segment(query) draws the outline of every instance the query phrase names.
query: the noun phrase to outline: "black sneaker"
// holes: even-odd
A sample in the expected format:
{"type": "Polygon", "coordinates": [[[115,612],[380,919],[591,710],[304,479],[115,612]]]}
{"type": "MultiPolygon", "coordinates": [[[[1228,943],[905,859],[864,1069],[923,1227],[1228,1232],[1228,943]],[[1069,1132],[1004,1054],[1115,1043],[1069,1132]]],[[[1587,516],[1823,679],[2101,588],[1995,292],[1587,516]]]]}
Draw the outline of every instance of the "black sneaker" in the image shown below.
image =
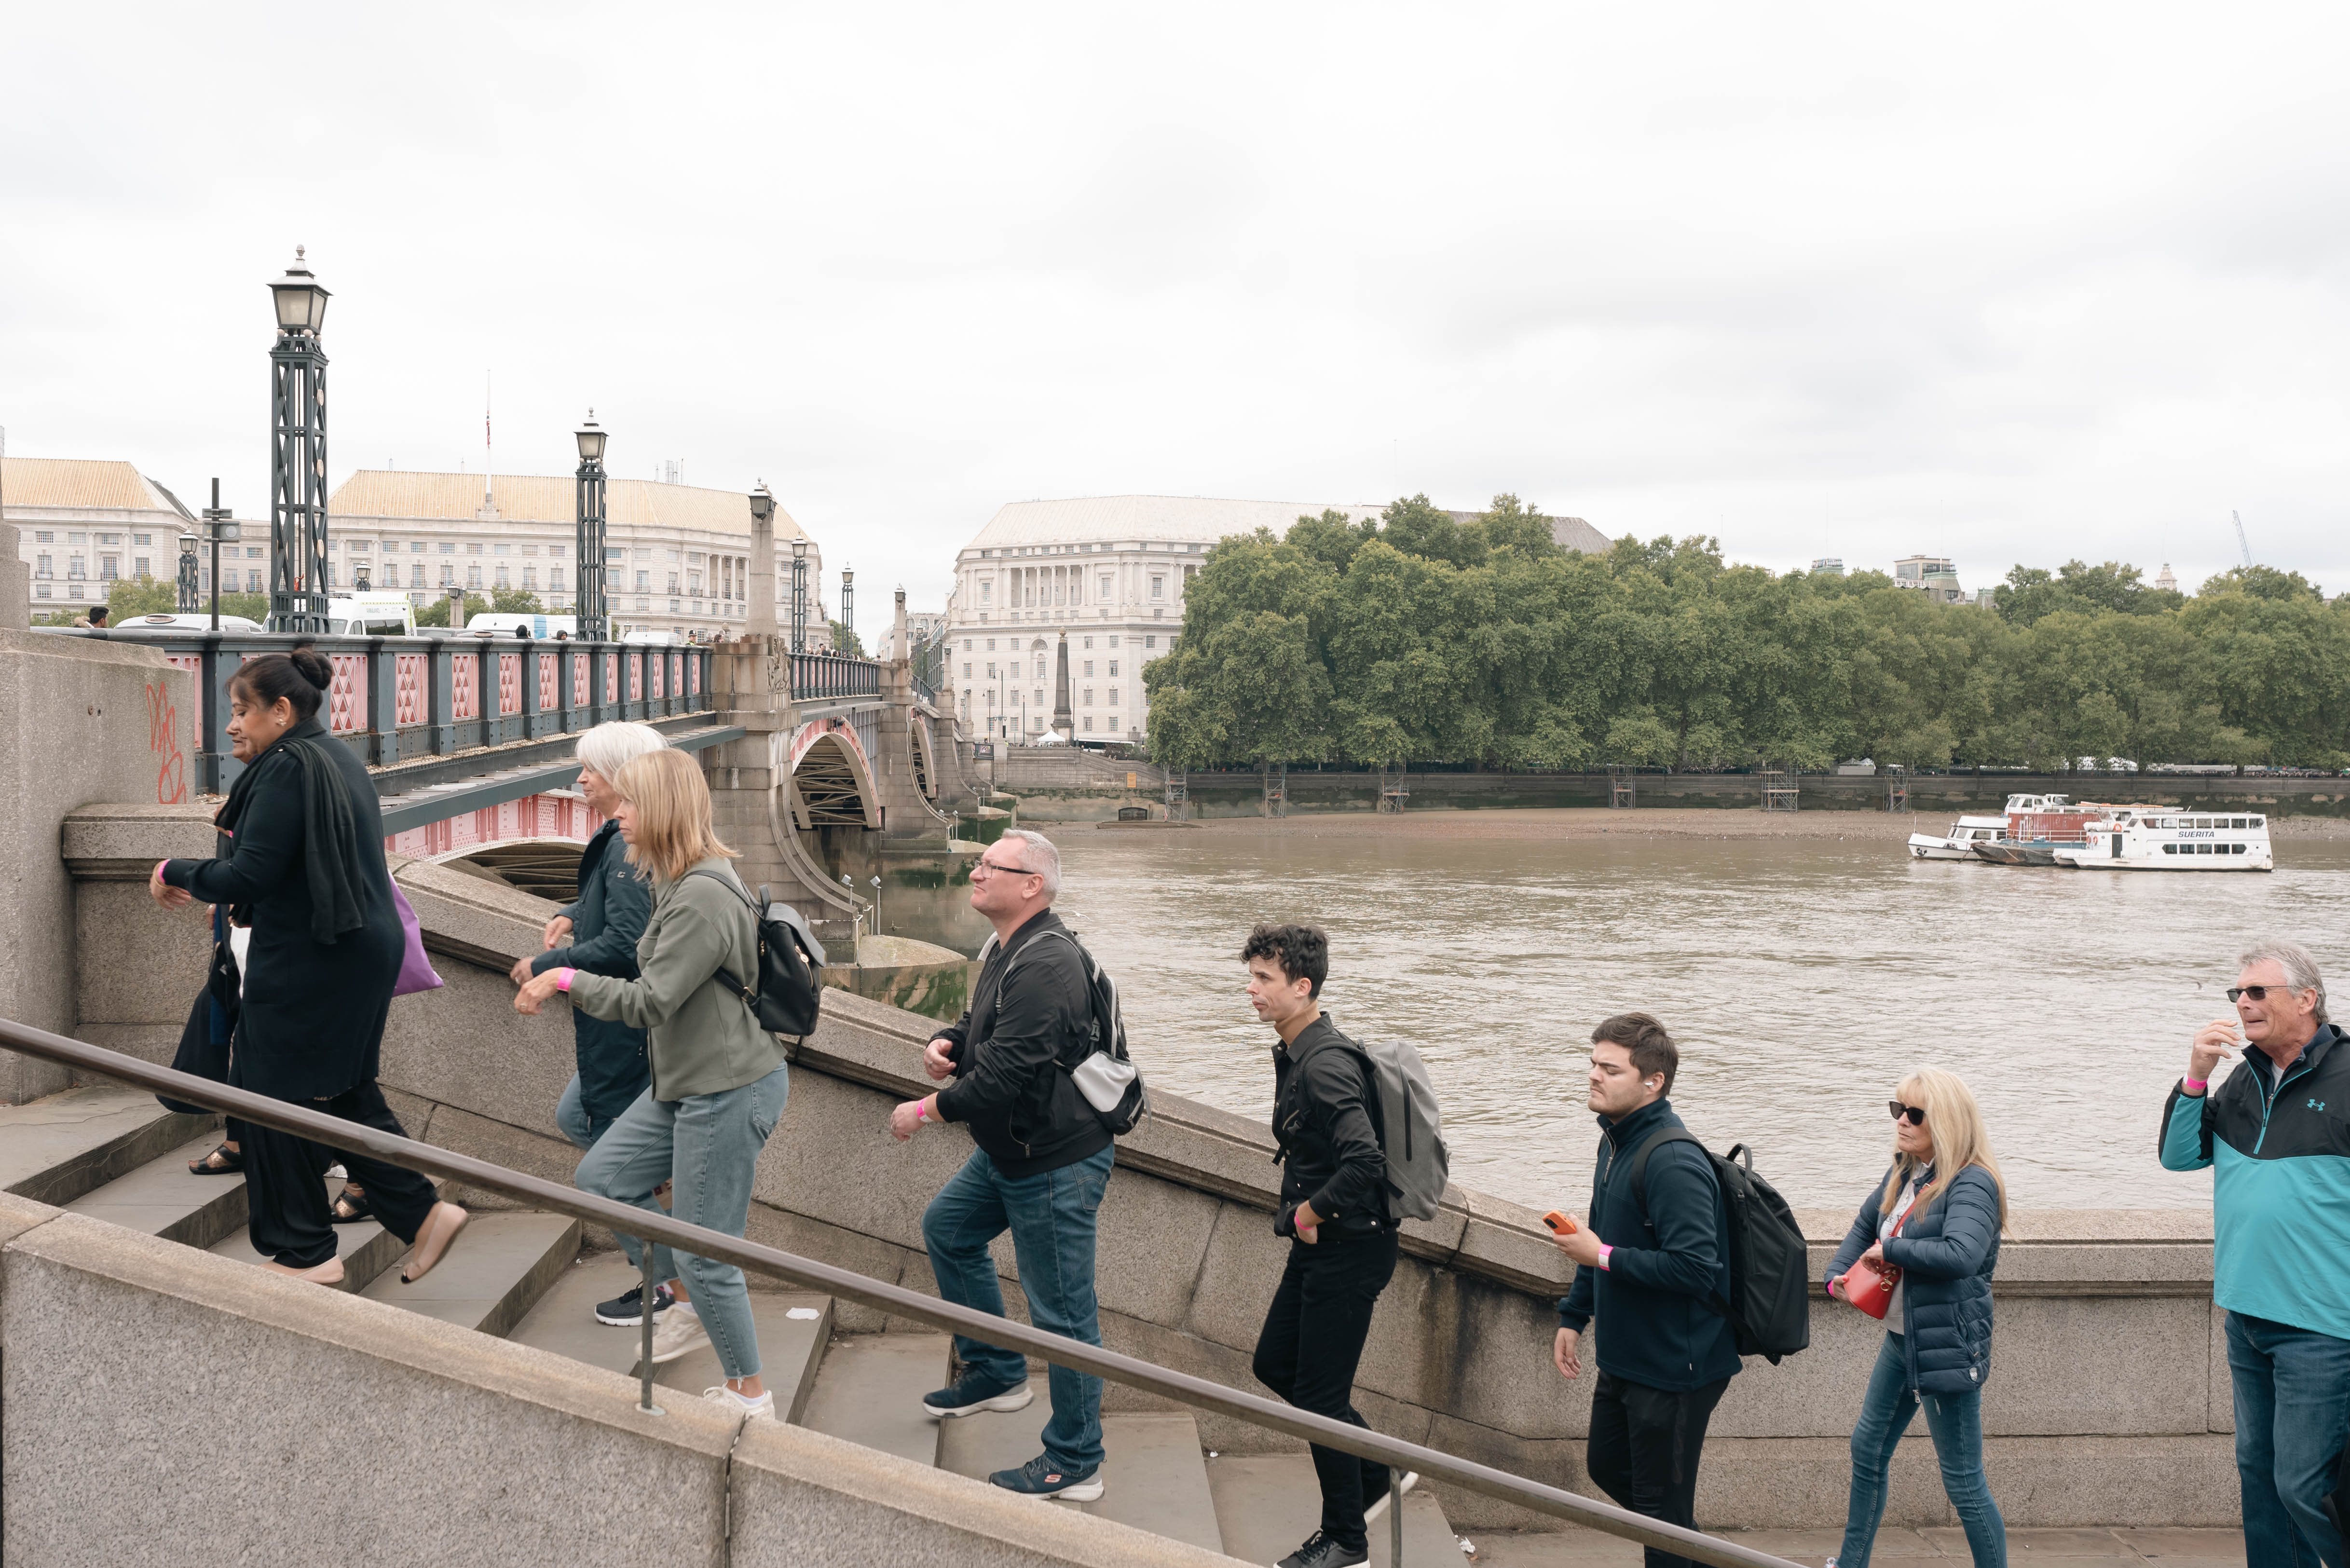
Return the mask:
{"type": "MultiPolygon", "coordinates": [[[[641,1282],[619,1296],[598,1304],[595,1310],[598,1320],[604,1324],[618,1326],[638,1326],[641,1324],[641,1282]]],[[[656,1288],[654,1312],[657,1319],[675,1303],[674,1292],[665,1283],[656,1288]]]]}
{"type": "Polygon", "coordinates": [[[1347,1548],[1322,1531],[1318,1530],[1294,1552],[1279,1560],[1278,1568],[1348,1568],[1368,1562],[1367,1550],[1347,1548]]]}
{"type": "Polygon", "coordinates": [[[923,1406],[926,1415],[941,1418],[959,1417],[988,1411],[1017,1412],[1034,1400],[1033,1386],[1026,1380],[1005,1386],[975,1372],[967,1372],[952,1385],[924,1396],[923,1406]]]}

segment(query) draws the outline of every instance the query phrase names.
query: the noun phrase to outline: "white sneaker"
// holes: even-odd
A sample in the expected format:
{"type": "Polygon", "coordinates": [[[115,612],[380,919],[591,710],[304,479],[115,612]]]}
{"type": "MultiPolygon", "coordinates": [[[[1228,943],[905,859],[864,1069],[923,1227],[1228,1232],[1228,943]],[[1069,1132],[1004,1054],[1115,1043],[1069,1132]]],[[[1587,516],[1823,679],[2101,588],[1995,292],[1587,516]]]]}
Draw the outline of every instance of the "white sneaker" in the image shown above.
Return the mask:
{"type": "Polygon", "coordinates": [[[775,1401],[772,1390],[764,1392],[755,1399],[750,1399],[725,1386],[722,1385],[705,1390],[703,1397],[732,1412],[752,1419],[775,1419],[775,1401]]]}
{"type": "Polygon", "coordinates": [[[1403,1476],[1395,1492],[1383,1491],[1365,1508],[1365,1518],[1367,1524],[1383,1518],[1392,1498],[1396,1494],[1409,1495],[1420,1482],[1419,1473],[1408,1471],[1403,1476]]]}
{"type": "Polygon", "coordinates": [[[668,1311],[657,1314],[652,1340],[652,1362],[658,1366],[671,1362],[710,1344],[708,1334],[690,1303],[681,1302],[668,1311]]]}

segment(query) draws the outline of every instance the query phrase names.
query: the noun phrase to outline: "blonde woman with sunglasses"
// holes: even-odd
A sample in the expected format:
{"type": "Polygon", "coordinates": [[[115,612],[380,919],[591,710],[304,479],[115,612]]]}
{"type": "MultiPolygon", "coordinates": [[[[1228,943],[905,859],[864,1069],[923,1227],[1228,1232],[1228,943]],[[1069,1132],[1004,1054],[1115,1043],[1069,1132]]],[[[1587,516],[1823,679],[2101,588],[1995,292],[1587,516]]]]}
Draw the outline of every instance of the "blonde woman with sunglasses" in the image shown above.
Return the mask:
{"type": "Polygon", "coordinates": [[[1949,1497],[1960,1518],[1976,1568],[2006,1568],[2004,1527],[1982,1469],[1981,1390],[1990,1374],[1992,1304],[1990,1284],[2007,1217],[2003,1186],[1977,1102],[1961,1078],[1930,1066],[1916,1070],[1899,1085],[1893,1101],[1894,1161],[1885,1179],[1866,1198],[1826,1274],[1827,1293],[1843,1301],[1847,1272],[1860,1262],[1900,1271],[1885,1317],[1887,1327],[1851,1440],[1853,1467],[1846,1535],[1829,1568],[1866,1568],[1886,1502],[1889,1462],[1902,1436],[1922,1404],[1949,1497]]]}

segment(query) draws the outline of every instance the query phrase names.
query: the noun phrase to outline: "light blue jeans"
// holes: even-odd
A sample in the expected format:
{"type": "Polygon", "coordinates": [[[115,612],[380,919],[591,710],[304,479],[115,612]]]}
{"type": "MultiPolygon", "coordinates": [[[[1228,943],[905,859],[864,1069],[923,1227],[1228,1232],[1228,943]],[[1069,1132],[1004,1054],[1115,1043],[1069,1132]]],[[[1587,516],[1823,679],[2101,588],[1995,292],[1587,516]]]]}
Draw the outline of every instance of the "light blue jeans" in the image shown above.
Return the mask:
{"type": "MultiPolygon", "coordinates": [[[[985,1151],[977,1149],[927,1208],[923,1235],[942,1298],[1002,1317],[1005,1310],[990,1242],[1009,1228],[1033,1326],[1095,1345],[1100,1345],[1095,1269],[1097,1213],[1114,1161],[1115,1147],[1107,1147],[1081,1161],[1032,1177],[1005,1179],[985,1151]]],[[[1051,1365],[1047,1372],[1053,1415],[1043,1432],[1044,1453],[1066,1474],[1089,1475],[1105,1458],[1099,1413],[1102,1378],[1051,1365]]],[[[954,1350],[964,1366],[1002,1386],[1016,1386],[1029,1376],[1023,1354],[959,1334],[954,1350]]]]}
{"type": "MultiPolygon", "coordinates": [[[[653,1210],[652,1192],[664,1179],[671,1182],[671,1217],[738,1238],[744,1234],[756,1161],[785,1107],[788,1067],[780,1064],[764,1077],[735,1089],[661,1103],[647,1089],[598,1138],[577,1167],[574,1184],[585,1191],[653,1210]]],[[[751,1377],[762,1369],[744,1277],[737,1267],[654,1246],[653,1275],[659,1282],[684,1277],[693,1306],[729,1378],[751,1377]]]]}
{"type": "MultiPolygon", "coordinates": [[[[1853,1465],[1846,1529],[1836,1562],[1839,1568],[1866,1568],[1887,1499],[1888,1465],[1900,1439],[1920,1406],[1920,1396],[1910,1386],[1904,1335],[1888,1331],[1871,1376],[1850,1444],[1853,1465]]],[[[2004,1523],[1990,1493],[1981,1463],[1981,1390],[1960,1395],[1928,1394],[1921,1397],[1947,1493],[1963,1526],[1975,1568],[2007,1568],[2004,1523]]]]}
{"type": "MultiPolygon", "coordinates": [[[[598,1118],[591,1116],[583,1106],[581,1078],[575,1072],[559,1098],[554,1117],[559,1131],[580,1150],[590,1150],[617,1118],[598,1118]]],[[[642,1269],[642,1244],[634,1237],[615,1231],[615,1238],[632,1267],[642,1269]]],[[[667,1214],[650,1194],[635,1205],[652,1212],[667,1214]]]]}
{"type": "Polygon", "coordinates": [[[2273,1321],[2230,1312],[2225,1324],[2232,1389],[2247,1562],[2281,1568],[2342,1568],[2345,1544],[2324,1510],[2350,1428],[2350,1341],[2273,1321]]]}

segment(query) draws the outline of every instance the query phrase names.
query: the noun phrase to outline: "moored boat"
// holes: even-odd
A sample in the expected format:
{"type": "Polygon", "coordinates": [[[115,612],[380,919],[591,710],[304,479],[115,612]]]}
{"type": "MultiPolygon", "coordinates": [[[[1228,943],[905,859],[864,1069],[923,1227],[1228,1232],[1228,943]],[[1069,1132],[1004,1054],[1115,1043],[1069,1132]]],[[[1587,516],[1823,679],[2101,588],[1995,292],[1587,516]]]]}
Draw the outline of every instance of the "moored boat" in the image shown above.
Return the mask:
{"type": "Polygon", "coordinates": [[[2004,830],[1993,840],[1970,842],[1969,851],[1978,858],[1997,865],[2054,867],[2058,850],[2085,843],[2088,824],[2113,807],[2074,802],[2062,794],[2018,794],[2009,795],[2002,823],[2004,830]]]}
{"type": "Polygon", "coordinates": [[[2055,849],[2054,863],[2073,868],[2174,871],[2272,871],[2272,846],[2264,814],[2209,814],[2144,805],[2112,807],[2087,826],[2083,843],[2055,849]]]}
{"type": "Polygon", "coordinates": [[[1975,857],[1971,846],[1978,843],[1993,843],[2004,836],[2006,818],[1990,815],[1960,815],[1947,835],[1939,836],[1922,833],[1912,834],[1907,841],[1913,858],[1940,860],[1970,860],[1975,857]]]}

